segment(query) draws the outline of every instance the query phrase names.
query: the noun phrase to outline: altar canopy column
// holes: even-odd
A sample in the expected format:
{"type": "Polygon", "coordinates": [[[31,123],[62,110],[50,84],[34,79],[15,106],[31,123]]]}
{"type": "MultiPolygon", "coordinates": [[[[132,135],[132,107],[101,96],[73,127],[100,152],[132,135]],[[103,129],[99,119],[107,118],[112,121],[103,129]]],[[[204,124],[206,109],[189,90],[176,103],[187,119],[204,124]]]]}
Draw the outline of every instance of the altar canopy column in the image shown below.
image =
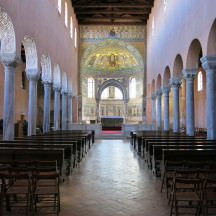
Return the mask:
{"type": "Polygon", "coordinates": [[[62,130],[67,130],[67,119],[68,121],[67,117],[67,113],[68,115],[67,110],[67,97],[68,93],[67,90],[62,89],[62,93],[61,91],[62,95],[62,130]]]}
{"type": "Polygon", "coordinates": [[[43,124],[43,133],[46,133],[50,131],[50,104],[51,88],[51,83],[47,82],[45,82],[43,83],[44,87],[44,107],[43,124]]]}
{"type": "Polygon", "coordinates": [[[174,77],[170,79],[170,84],[173,90],[173,116],[174,114],[173,119],[173,132],[179,132],[180,128],[180,122],[179,105],[179,87],[181,86],[182,82],[182,81],[181,77],[174,77]]]}
{"type": "Polygon", "coordinates": [[[4,53],[6,54],[1,54],[0,59],[4,66],[4,71],[5,75],[4,82],[4,101],[3,120],[3,140],[13,140],[14,138],[14,78],[15,70],[19,63],[19,58],[15,55],[17,54],[8,54],[4,53]]]}
{"type": "Polygon", "coordinates": [[[183,72],[184,77],[186,81],[186,135],[190,136],[194,136],[194,79],[196,75],[198,69],[197,68],[195,69],[184,69],[183,72]]]}
{"type": "Polygon", "coordinates": [[[54,129],[55,131],[60,129],[59,125],[60,119],[60,90],[61,90],[60,86],[57,86],[53,85],[54,95],[54,129]]]}
{"type": "Polygon", "coordinates": [[[156,120],[157,124],[157,129],[161,129],[162,127],[162,114],[161,101],[162,91],[161,89],[157,89],[156,91],[157,105],[157,122],[156,120]]]}
{"type": "Polygon", "coordinates": [[[70,90],[68,93],[68,124],[72,124],[73,123],[72,112],[73,114],[72,109],[72,93],[70,90]]]}
{"type": "Polygon", "coordinates": [[[39,74],[37,69],[26,69],[27,79],[28,77],[29,83],[29,93],[28,110],[28,136],[35,135],[36,135],[36,125],[37,107],[37,83],[39,78],[39,74]]]}
{"type": "Polygon", "coordinates": [[[209,55],[201,58],[202,66],[205,69],[206,73],[206,103],[207,123],[207,139],[215,140],[216,138],[216,55],[209,55]]]}
{"type": "Polygon", "coordinates": [[[164,86],[162,92],[163,90],[164,98],[164,131],[169,131],[169,100],[170,86],[164,86]]]}
{"type": "Polygon", "coordinates": [[[156,105],[155,100],[156,102],[156,97],[155,93],[152,92],[151,94],[152,104],[152,127],[154,128],[155,127],[156,119],[155,112],[156,114],[156,105]]]}

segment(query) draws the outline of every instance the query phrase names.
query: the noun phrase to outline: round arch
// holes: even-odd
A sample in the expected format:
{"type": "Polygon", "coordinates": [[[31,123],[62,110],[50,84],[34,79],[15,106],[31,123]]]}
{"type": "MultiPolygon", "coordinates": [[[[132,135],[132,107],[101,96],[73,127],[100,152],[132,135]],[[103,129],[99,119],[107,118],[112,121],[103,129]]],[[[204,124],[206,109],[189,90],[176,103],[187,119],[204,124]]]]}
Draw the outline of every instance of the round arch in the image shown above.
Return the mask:
{"type": "Polygon", "coordinates": [[[62,90],[67,90],[68,89],[67,80],[67,76],[66,72],[63,72],[62,79],[62,90]]]}
{"type": "Polygon", "coordinates": [[[43,54],[41,57],[41,61],[42,75],[41,73],[42,77],[42,81],[45,82],[51,83],[52,81],[52,77],[51,62],[50,56],[47,54],[43,54]]]}
{"type": "Polygon", "coordinates": [[[210,32],[208,37],[207,48],[207,54],[210,55],[216,54],[216,19],[215,19],[211,27],[210,32]]]}
{"type": "Polygon", "coordinates": [[[186,64],[186,68],[198,68],[200,64],[200,58],[202,55],[202,47],[200,41],[198,39],[194,39],[191,43],[188,51],[186,64]]]}
{"type": "Polygon", "coordinates": [[[56,64],[54,65],[53,76],[53,86],[56,87],[60,87],[61,85],[61,73],[60,68],[58,64],[56,64]]]}
{"type": "Polygon", "coordinates": [[[4,8],[0,7],[0,21],[1,19],[0,26],[0,53],[16,53],[16,41],[14,27],[11,19],[4,8]]]}
{"type": "Polygon", "coordinates": [[[151,86],[151,93],[155,92],[155,80],[153,78],[151,86]]]}
{"type": "Polygon", "coordinates": [[[26,69],[27,77],[32,76],[39,76],[40,72],[38,69],[38,59],[36,46],[35,42],[31,36],[27,35],[28,36],[25,36],[22,42],[23,45],[25,50],[26,60],[26,69]]]}
{"type": "Polygon", "coordinates": [[[158,74],[157,79],[156,88],[159,89],[161,88],[161,76],[162,75],[158,74]]]}
{"type": "Polygon", "coordinates": [[[163,77],[163,86],[169,85],[169,83],[171,75],[169,66],[166,66],[163,77]]]}
{"type": "Polygon", "coordinates": [[[128,100],[128,96],[127,92],[125,88],[119,81],[112,79],[106,81],[99,87],[96,97],[96,99],[99,100],[101,99],[101,95],[104,89],[105,89],[110,86],[112,86],[116,87],[120,89],[123,95],[123,100],[128,100]]]}
{"type": "Polygon", "coordinates": [[[182,77],[183,63],[183,62],[182,58],[180,54],[178,54],[175,59],[174,61],[173,70],[173,77],[182,77]]]}

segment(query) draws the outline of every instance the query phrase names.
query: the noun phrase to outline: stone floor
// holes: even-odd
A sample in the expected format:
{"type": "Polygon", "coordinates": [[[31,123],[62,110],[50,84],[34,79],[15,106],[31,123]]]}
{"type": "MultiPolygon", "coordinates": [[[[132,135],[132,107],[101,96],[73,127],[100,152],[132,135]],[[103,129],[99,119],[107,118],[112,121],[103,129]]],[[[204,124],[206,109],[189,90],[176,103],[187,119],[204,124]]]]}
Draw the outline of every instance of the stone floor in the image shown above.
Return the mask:
{"type": "Polygon", "coordinates": [[[169,207],[164,193],[160,193],[160,187],[161,181],[155,178],[146,167],[144,161],[138,157],[133,151],[128,140],[127,141],[119,140],[97,140],[86,157],[75,172],[61,187],[61,216],[169,216],[169,207]]]}

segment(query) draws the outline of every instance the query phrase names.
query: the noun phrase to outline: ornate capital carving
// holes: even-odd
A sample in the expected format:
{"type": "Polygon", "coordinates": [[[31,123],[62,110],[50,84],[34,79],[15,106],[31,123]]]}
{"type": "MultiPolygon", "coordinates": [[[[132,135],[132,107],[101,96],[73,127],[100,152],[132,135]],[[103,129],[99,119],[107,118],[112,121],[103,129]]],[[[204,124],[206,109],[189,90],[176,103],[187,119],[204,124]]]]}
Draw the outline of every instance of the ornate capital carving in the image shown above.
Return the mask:
{"type": "Polygon", "coordinates": [[[152,92],[151,95],[151,99],[154,100],[156,99],[156,95],[155,92],[152,92]]]}
{"type": "Polygon", "coordinates": [[[56,91],[60,91],[61,89],[61,85],[59,85],[53,84],[53,90],[56,91]]]}
{"type": "Polygon", "coordinates": [[[157,89],[156,92],[156,96],[159,97],[162,95],[162,89],[157,89]]]}
{"type": "Polygon", "coordinates": [[[14,68],[18,66],[20,63],[20,58],[14,53],[1,53],[0,56],[0,58],[2,62],[5,67],[14,67],[14,68]]]}
{"type": "Polygon", "coordinates": [[[183,72],[182,70],[185,79],[187,80],[191,80],[192,81],[195,77],[198,70],[197,68],[193,68],[191,69],[183,69],[183,72]]]}
{"type": "Polygon", "coordinates": [[[61,94],[64,95],[68,94],[68,90],[66,88],[62,88],[61,90],[61,94]]]}
{"type": "Polygon", "coordinates": [[[165,96],[168,96],[170,92],[170,86],[168,84],[167,86],[163,86],[162,90],[165,96]]]}
{"type": "Polygon", "coordinates": [[[26,73],[28,80],[38,81],[38,80],[40,76],[39,72],[38,74],[38,69],[26,69],[26,73]]]}
{"type": "Polygon", "coordinates": [[[181,86],[182,82],[182,78],[180,77],[172,77],[174,78],[170,78],[170,83],[171,87],[176,88],[176,87],[179,88],[181,86]]]}
{"type": "Polygon", "coordinates": [[[48,87],[51,88],[51,83],[42,81],[42,82],[44,86],[44,87],[48,87]]]}
{"type": "Polygon", "coordinates": [[[202,63],[202,66],[206,71],[212,69],[216,70],[216,55],[207,55],[209,56],[205,56],[200,59],[202,63]]]}
{"type": "Polygon", "coordinates": [[[72,91],[73,90],[68,90],[68,97],[72,97],[73,96],[72,91]]]}

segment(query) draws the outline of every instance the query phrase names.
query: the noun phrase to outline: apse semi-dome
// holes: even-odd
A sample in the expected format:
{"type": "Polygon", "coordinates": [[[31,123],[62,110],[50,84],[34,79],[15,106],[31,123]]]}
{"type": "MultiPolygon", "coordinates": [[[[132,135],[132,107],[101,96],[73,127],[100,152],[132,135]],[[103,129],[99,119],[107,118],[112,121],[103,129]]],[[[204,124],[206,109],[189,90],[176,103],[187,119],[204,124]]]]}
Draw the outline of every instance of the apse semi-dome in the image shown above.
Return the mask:
{"type": "Polygon", "coordinates": [[[135,70],[141,66],[143,64],[137,56],[137,50],[135,51],[129,47],[114,41],[104,41],[92,46],[93,49],[87,51],[88,55],[86,54],[81,64],[81,67],[90,71],[107,72],[126,71],[131,70],[135,70]]]}

